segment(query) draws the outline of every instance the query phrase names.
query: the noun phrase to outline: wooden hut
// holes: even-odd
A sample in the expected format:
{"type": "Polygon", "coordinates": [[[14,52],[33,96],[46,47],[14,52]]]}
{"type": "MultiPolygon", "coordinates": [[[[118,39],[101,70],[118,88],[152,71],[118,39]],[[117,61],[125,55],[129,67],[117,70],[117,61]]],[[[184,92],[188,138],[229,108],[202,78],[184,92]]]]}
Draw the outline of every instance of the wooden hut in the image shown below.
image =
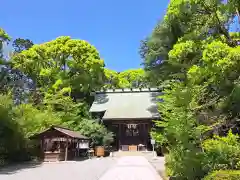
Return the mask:
{"type": "Polygon", "coordinates": [[[40,140],[40,146],[43,153],[43,160],[46,161],[61,161],[65,160],[65,161],[74,159],[76,157],[80,156],[80,151],[85,149],[87,151],[89,147],[89,138],[86,137],[80,134],[79,132],[73,131],[69,129],[57,126],[51,126],[51,127],[43,132],[42,132],[31,137],[31,139],[36,139],[40,140]]]}

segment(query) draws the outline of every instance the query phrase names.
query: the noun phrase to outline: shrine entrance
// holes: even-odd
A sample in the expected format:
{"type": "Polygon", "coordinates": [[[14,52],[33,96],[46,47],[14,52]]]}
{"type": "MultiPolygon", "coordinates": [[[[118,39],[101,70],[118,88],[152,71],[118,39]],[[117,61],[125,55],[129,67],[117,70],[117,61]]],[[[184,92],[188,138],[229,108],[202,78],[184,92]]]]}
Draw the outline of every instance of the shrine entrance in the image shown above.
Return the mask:
{"type": "Polygon", "coordinates": [[[106,123],[108,128],[112,130],[115,135],[114,141],[112,145],[114,146],[116,150],[129,151],[143,151],[151,148],[147,146],[149,146],[150,136],[149,134],[151,126],[151,121],[111,121],[113,122],[108,122],[106,123]]]}

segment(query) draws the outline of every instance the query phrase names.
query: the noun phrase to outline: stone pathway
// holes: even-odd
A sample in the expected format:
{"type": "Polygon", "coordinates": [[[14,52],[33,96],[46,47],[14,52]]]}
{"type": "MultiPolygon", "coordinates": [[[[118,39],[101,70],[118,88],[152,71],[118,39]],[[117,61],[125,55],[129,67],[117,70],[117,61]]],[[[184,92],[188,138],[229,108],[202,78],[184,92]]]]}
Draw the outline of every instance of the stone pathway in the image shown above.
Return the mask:
{"type": "Polygon", "coordinates": [[[99,180],[162,180],[161,178],[156,171],[148,161],[145,157],[141,156],[126,156],[118,159],[117,164],[107,171],[99,180]]]}

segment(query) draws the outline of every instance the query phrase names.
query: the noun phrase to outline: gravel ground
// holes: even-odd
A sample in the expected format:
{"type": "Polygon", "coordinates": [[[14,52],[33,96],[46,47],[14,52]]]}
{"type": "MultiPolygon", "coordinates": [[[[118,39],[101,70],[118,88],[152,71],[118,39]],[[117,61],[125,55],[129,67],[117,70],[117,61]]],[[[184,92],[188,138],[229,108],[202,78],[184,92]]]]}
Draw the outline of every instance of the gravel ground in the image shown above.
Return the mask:
{"type": "Polygon", "coordinates": [[[44,163],[39,165],[27,164],[9,167],[4,169],[0,170],[0,180],[51,180],[49,179],[56,180],[69,180],[73,179],[80,180],[97,180],[110,168],[116,164],[116,158],[107,157],[105,158],[96,158],[88,160],[80,161],[74,161],[50,163],[44,163]]]}

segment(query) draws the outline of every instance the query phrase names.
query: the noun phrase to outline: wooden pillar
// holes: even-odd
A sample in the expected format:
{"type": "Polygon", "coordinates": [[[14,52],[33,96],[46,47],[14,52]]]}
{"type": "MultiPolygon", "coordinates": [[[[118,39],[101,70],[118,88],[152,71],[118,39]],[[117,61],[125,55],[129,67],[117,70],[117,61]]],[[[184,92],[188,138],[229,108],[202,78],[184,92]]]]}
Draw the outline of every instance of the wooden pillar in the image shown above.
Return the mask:
{"type": "Polygon", "coordinates": [[[119,122],[118,127],[118,147],[119,151],[121,147],[120,145],[121,145],[120,139],[122,138],[120,138],[121,132],[121,124],[119,122]]]}
{"type": "Polygon", "coordinates": [[[144,124],[144,130],[145,140],[146,146],[146,150],[148,150],[148,124],[144,124]]]}
{"type": "Polygon", "coordinates": [[[44,151],[44,139],[42,137],[40,140],[40,150],[43,151],[44,151]]]}
{"type": "Polygon", "coordinates": [[[66,140],[65,154],[65,161],[67,161],[68,157],[68,137],[66,140]]]}
{"type": "Polygon", "coordinates": [[[77,154],[78,158],[80,155],[80,149],[79,148],[80,140],[78,140],[77,143],[76,148],[77,146],[77,152],[78,156],[77,154]]]}
{"type": "Polygon", "coordinates": [[[41,138],[40,143],[40,148],[41,156],[40,154],[41,158],[44,158],[45,147],[43,146],[45,146],[45,142],[44,138],[41,138]]]}
{"type": "Polygon", "coordinates": [[[146,144],[145,133],[145,125],[143,122],[141,125],[141,137],[143,141],[144,148],[146,148],[146,144]]]}
{"type": "Polygon", "coordinates": [[[74,156],[73,158],[76,158],[77,154],[77,150],[75,144],[76,140],[75,142],[75,138],[72,139],[72,145],[71,143],[72,149],[71,151],[74,151],[73,157],[74,156]]]}

